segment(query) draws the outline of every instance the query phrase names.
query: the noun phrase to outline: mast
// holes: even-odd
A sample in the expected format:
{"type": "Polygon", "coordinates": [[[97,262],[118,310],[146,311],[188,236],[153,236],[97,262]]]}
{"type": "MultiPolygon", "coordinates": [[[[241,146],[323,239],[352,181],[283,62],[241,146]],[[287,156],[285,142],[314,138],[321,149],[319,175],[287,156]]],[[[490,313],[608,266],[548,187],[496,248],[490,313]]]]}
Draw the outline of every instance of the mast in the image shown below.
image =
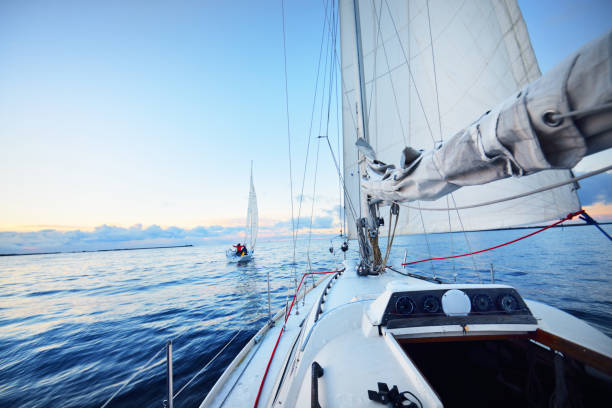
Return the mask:
{"type": "MultiPolygon", "coordinates": [[[[360,214],[356,222],[356,226],[361,258],[358,273],[362,275],[379,274],[382,261],[381,252],[378,245],[378,230],[382,220],[378,215],[378,204],[370,201],[367,195],[361,190],[361,182],[359,182],[360,214]],[[364,208],[368,215],[364,217],[364,208]]],[[[366,112],[365,79],[363,63],[363,51],[359,5],[359,0],[353,0],[353,9],[355,33],[356,57],[356,88],[359,96],[356,101],[357,115],[357,139],[364,139],[369,145],[369,135],[368,118],[366,112]]],[[[359,179],[367,173],[365,156],[358,152],[359,174],[359,179]]]]}
{"type": "Polygon", "coordinates": [[[361,137],[369,143],[368,119],[364,107],[366,106],[365,99],[365,83],[363,65],[363,53],[361,35],[361,28],[359,8],[359,0],[353,0],[353,5],[355,25],[355,33],[357,62],[356,60],[357,67],[356,90],[357,88],[359,95],[357,102],[357,111],[360,127],[358,127],[358,138],[361,137]]]}

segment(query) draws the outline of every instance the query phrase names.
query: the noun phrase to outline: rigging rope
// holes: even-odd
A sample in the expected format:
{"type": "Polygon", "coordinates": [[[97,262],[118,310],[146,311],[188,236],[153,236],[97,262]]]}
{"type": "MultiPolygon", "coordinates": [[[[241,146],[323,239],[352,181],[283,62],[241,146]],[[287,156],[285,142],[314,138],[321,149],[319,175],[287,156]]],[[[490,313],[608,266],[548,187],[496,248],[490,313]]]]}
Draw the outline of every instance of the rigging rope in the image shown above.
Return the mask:
{"type": "Polygon", "coordinates": [[[296,248],[297,232],[295,226],[294,208],[293,191],[292,162],[291,144],[290,123],[289,107],[288,86],[287,61],[286,42],[285,13],[284,0],[281,0],[282,21],[283,39],[284,74],[285,90],[285,98],[287,126],[288,153],[289,163],[290,192],[291,212],[291,219],[293,242],[293,261],[292,266],[294,273],[294,281],[297,285],[297,272],[295,267],[296,261],[296,248]]]}
{"type": "Polygon", "coordinates": [[[327,139],[328,144],[332,158],[338,173],[338,175],[342,183],[343,189],[345,193],[345,205],[346,203],[346,199],[348,199],[349,209],[355,221],[358,218],[350,196],[346,188],[345,178],[343,177],[337,161],[330,143],[328,137],[323,137],[327,139]]]}
{"type": "Polygon", "coordinates": [[[581,214],[579,218],[585,221],[587,224],[595,226],[599,231],[611,241],[612,241],[612,237],[600,227],[598,222],[592,218],[585,212],[581,214]]]}
{"type": "MultiPolygon", "coordinates": [[[[429,0],[427,0],[426,3],[428,23],[430,42],[431,52],[433,71],[435,90],[437,110],[439,126],[439,132],[440,142],[444,141],[443,140],[441,117],[439,98],[438,86],[436,68],[434,49],[431,24],[429,0]]],[[[434,147],[435,149],[435,142],[434,147]]]]}
{"type": "MultiPolygon", "coordinates": [[[[331,23],[334,19],[333,15],[335,12],[333,4],[332,9],[328,12],[332,14],[329,26],[324,23],[323,31],[328,26],[327,48],[328,52],[326,53],[321,97],[318,134],[321,135],[322,131],[323,115],[325,104],[326,83],[329,86],[328,93],[327,116],[326,127],[326,136],[329,128],[329,119],[331,106],[331,102],[333,75],[333,55],[332,50],[335,45],[335,38],[331,23]],[[328,66],[329,68],[329,79],[328,76],[328,66]]],[[[309,255],[311,246],[312,230],[314,214],[318,169],[320,146],[320,138],[317,138],[316,158],[314,167],[313,188],[310,219],[308,234],[307,254],[309,255]]],[[[325,9],[327,16],[328,10],[327,3],[325,9]]]]}
{"type": "MultiPolygon", "coordinates": [[[[425,226],[423,214],[421,210],[420,209],[420,201],[418,201],[419,207],[419,213],[425,238],[426,243],[429,256],[430,257],[432,257],[431,248],[429,241],[429,240],[425,226]]],[[[434,266],[432,262],[431,266],[433,277],[436,278],[436,274],[434,266]]]]}
{"type": "Polygon", "coordinates": [[[113,393],[109,399],[100,407],[105,408],[114,398],[126,386],[139,374],[144,371],[145,371],[153,366],[149,366],[154,359],[162,352],[166,349],[165,345],[152,357],[138,370],[130,377],[124,381],[120,388],[113,393]]]}
{"type": "Polygon", "coordinates": [[[382,272],[387,266],[388,258],[389,258],[394,239],[399,218],[399,205],[397,208],[397,212],[393,226],[393,231],[391,234],[391,224],[393,217],[393,206],[391,206],[389,213],[389,224],[387,240],[387,246],[384,259],[382,265],[382,272]]]}
{"type": "MultiPolygon", "coordinates": [[[[314,121],[314,115],[318,91],[318,85],[320,74],[321,62],[321,58],[323,50],[323,44],[325,37],[325,28],[327,24],[327,19],[325,19],[323,24],[318,61],[317,66],[317,72],[315,82],[315,89],[312,106],[309,129],[307,136],[307,148],[302,181],[298,210],[297,225],[297,230],[299,230],[299,226],[302,206],[304,194],[304,190],[306,177],[310,146],[312,135],[312,129],[314,121]]],[[[294,240],[294,251],[295,253],[296,240],[294,240]]],[[[327,11],[327,4],[324,4],[326,8],[327,11]]]]}
{"type": "MultiPolygon", "coordinates": [[[[392,71],[390,65],[387,50],[385,45],[385,41],[383,39],[382,43],[383,53],[384,54],[387,67],[388,76],[391,87],[394,100],[395,108],[401,131],[404,143],[407,147],[407,141],[405,133],[404,126],[402,119],[402,114],[401,114],[394,82],[393,81],[393,77],[391,74],[392,71]]],[[[382,15],[382,0],[380,4],[381,11],[380,16],[378,16],[378,33],[382,32],[381,31],[380,18],[382,15]]],[[[373,81],[373,88],[376,83],[377,82],[373,81]]],[[[376,10],[374,7],[374,11],[376,14],[376,10]]],[[[378,133],[377,135],[377,141],[378,139],[378,133]]],[[[376,72],[373,73],[376,74],[376,72]]]]}
{"type": "MultiPolygon", "coordinates": [[[[467,234],[461,218],[460,214],[458,210],[456,210],[457,216],[460,223],[461,228],[469,251],[472,252],[472,248],[467,234]]],[[[477,268],[474,256],[471,256],[472,261],[473,265],[473,269],[479,280],[481,280],[480,275],[477,268]]],[[[456,208],[456,202],[454,198],[454,195],[451,192],[450,196],[456,208]]]]}
{"type": "Polygon", "coordinates": [[[257,318],[250,321],[243,325],[225,345],[218,351],[214,357],[189,380],[180,390],[173,395],[173,399],[176,399],[181,392],[194,381],[196,377],[197,377],[209,367],[217,358],[235,339],[242,331],[252,323],[262,318],[261,316],[257,318]]]}
{"type": "Polygon", "coordinates": [[[401,264],[404,266],[423,262],[456,258],[477,254],[481,253],[502,247],[516,242],[532,236],[555,226],[573,218],[577,216],[585,213],[584,209],[576,212],[568,214],[566,217],[552,224],[526,235],[510,241],[488,248],[477,251],[467,253],[463,254],[443,257],[434,257],[405,263],[401,264]]]}

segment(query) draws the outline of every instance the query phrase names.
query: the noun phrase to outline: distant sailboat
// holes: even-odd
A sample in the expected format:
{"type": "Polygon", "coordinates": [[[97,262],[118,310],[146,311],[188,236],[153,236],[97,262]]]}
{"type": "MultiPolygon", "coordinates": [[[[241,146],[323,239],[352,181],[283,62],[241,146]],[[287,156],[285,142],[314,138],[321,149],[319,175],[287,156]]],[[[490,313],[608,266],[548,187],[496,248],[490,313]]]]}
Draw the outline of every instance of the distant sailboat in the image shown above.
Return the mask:
{"type": "Polygon", "coordinates": [[[237,250],[229,249],[226,252],[226,256],[230,262],[239,262],[241,263],[250,261],[253,257],[258,233],[258,215],[257,198],[253,181],[252,161],[251,163],[250,182],[250,186],[248,206],[246,221],[245,236],[243,245],[246,246],[245,251],[239,254],[237,250]]]}

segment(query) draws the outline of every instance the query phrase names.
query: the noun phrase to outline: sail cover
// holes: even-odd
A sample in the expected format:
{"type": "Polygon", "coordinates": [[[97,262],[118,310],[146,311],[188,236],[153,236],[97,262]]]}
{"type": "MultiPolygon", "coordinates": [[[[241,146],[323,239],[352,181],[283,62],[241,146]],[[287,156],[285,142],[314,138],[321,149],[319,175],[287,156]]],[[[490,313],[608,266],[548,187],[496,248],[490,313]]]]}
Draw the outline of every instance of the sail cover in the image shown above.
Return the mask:
{"type": "Polygon", "coordinates": [[[258,231],[258,214],[257,199],[253,181],[252,166],[251,168],[249,197],[247,214],[246,223],[246,237],[245,242],[249,251],[254,251],[256,243],[258,231]]]}
{"type": "MultiPolygon", "coordinates": [[[[344,168],[347,202],[352,202],[356,212],[363,214],[365,207],[361,204],[360,179],[365,159],[358,154],[355,144],[359,136],[364,136],[381,162],[398,164],[402,150],[408,146],[418,150],[432,150],[525,86],[541,76],[522,16],[515,0],[440,0],[434,1],[340,0],[340,8],[344,159],[344,168]]],[[[455,211],[427,211],[427,208],[448,208],[461,207],[519,194],[566,180],[571,176],[568,170],[547,170],[540,173],[462,188],[434,201],[415,201],[401,211],[398,233],[412,233],[491,229],[537,224],[562,217],[580,207],[573,184],[519,199],[478,208],[455,211]]],[[[355,227],[349,222],[349,236],[354,237],[355,227]]]]}

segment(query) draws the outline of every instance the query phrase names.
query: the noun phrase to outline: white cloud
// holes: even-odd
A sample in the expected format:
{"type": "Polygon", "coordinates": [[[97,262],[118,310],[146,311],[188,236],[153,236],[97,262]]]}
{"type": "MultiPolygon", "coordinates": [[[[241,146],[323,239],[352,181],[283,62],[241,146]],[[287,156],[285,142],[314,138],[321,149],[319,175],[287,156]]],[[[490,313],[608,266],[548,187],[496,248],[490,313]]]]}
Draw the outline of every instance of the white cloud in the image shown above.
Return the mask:
{"type": "Polygon", "coordinates": [[[82,251],[108,249],[182,245],[190,244],[195,245],[200,244],[211,238],[221,238],[226,239],[243,233],[243,227],[224,227],[216,225],[208,227],[199,226],[191,229],[185,229],[177,227],[162,228],[156,224],[143,229],[142,225],[138,224],[128,228],[106,225],[98,226],[92,231],[83,231],[79,230],[63,231],[48,229],[32,232],[0,232],[0,254],[48,252],[82,251]]]}

